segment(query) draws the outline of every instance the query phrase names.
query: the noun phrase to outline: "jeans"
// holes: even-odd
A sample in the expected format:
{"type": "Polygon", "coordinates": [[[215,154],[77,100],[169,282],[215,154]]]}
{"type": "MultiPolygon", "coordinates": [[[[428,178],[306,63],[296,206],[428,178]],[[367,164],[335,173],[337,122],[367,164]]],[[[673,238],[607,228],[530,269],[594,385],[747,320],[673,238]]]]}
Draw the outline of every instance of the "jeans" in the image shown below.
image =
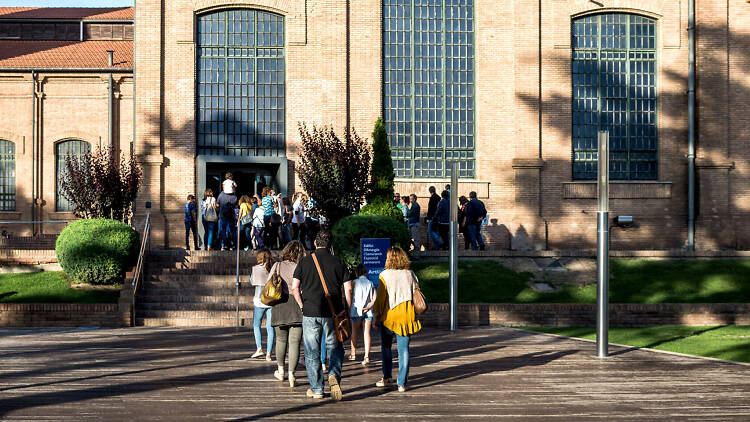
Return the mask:
{"type": "Polygon", "coordinates": [[[259,249],[263,249],[265,246],[264,236],[265,228],[253,227],[255,237],[258,250],[259,249]]]}
{"type": "Polygon", "coordinates": [[[468,232],[472,250],[477,250],[478,248],[482,248],[486,247],[481,234],[481,223],[467,223],[466,227],[468,232]]]}
{"type": "Polygon", "coordinates": [[[287,223],[289,224],[284,224],[281,226],[282,232],[282,247],[291,241],[291,223],[287,223]]]}
{"type": "Polygon", "coordinates": [[[329,373],[334,375],[339,382],[341,378],[342,363],[344,356],[344,351],[343,344],[338,342],[334,333],[333,318],[317,317],[309,317],[303,316],[302,323],[306,370],[311,389],[314,393],[323,394],[324,382],[322,370],[320,363],[320,351],[321,347],[320,340],[321,334],[325,329],[326,339],[326,346],[330,360],[329,373]]]}
{"type": "Polygon", "coordinates": [[[409,366],[409,351],[410,335],[402,336],[394,333],[386,327],[381,326],[381,350],[383,378],[388,379],[392,377],[392,362],[393,358],[392,347],[393,337],[396,337],[399,362],[398,361],[399,371],[397,381],[397,386],[405,386],[408,378],[409,366]]]}
{"type": "Polygon", "coordinates": [[[197,223],[193,221],[184,221],[186,233],[185,236],[186,246],[186,250],[190,250],[189,244],[190,236],[191,229],[193,233],[193,238],[195,250],[199,250],[198,236],[197,227],[197,223]]]}
{"type": "Polygon", "coordinates": [[[253,229],[252,224],[243,224],[245,225],[241,225],[242,231],[244,232],[247,242],[247,246],[252,249],[252,233],[253,229]]]}
{"type": "Polygon", "coordinates": [[[413,223],[408,226],[410,232],[415,251],[420,251],[421,247],[420,232],[420,224],[418,223],[413,223]]]}
{"type": "Polygon", "coordinates": [[[219,217],[219,233],[221,241],[221,248],[231,248],[234,243],[236,242],[237,232],[236,220],[232,217],[231,218],[219,217]],[[229,232],[229,235],[226,233],[229,232]]]}
{"type": "Polygon", "coordinates": [[[216,230],[217,221],[208,221],[204,218],[202,221],[204,229],[204,245],[206,248],[213,247],[214,233],[216,230]]]}
{"type": "Polygon", "coordinates": [[[427,227],[428,233],[432,239],[433,243],[433,249],[440,248],[443,244],[437,229],[437,223],[434,219],[428,221],[428,225],[427,227]]]}
{"type": "Polygon", "coordinates": [[[258,349],[262,348],[261,325],[264,314],[266,317],[267,347],[266,353],[270,355],[274,341],[275,336],[274,329],[271,324],[272,322],[272,308],[265,308],[255,307],[253,314],[253,327],[255,343],[258,349]]]}
{"type": "Polygon", "coordinates": [[[326,363],[327,353],[327,348],[325,347],[326,341],[326,331],[325,326],[324,328],[321,332],[320,341],[320,348],[321,352],[320,357],[321,355],[320,361],[321,365],[326,363]]]}
{"type": "Polygon", "coordinates": [[[275,327],[276,337],[276,354],[277,366],[284,368],[284,361],[288,351],[289,355],[288,364],[288,370],[289,374],[293,374],[298,364],[300,351],[300,345],[302,337],[302,326],[279,326],[275,327]]]}

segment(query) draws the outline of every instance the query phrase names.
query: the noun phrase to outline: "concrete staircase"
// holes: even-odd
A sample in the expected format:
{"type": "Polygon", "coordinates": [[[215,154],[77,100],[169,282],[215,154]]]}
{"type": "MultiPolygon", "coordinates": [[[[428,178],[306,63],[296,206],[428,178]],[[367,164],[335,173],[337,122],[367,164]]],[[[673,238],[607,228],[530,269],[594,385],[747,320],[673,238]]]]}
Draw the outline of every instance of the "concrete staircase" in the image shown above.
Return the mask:
{"type": "MultiPolygon", "coordinates": [[[[136,298],[135,326],[218,327],[235,326],[235,285],[236,251],[210,251],[156,250],[149,253],[143,281],[136,298]]],[[[255,254],[251,251],[247,252],[241,251],[240,256],[240,267],[239,312],[240,324],[244,326],[252,325],[254,288],[249,283],[250,268],[255,264],[255,254]]]]}

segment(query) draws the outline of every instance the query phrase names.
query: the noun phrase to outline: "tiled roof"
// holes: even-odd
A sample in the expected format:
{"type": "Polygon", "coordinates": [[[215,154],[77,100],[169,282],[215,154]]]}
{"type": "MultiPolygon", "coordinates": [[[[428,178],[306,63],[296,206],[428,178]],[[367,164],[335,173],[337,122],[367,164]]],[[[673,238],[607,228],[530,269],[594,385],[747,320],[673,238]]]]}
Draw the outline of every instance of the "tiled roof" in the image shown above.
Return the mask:
{"type": "Polygon", "coordinates": [[[0,68],[107,68],[107,50],[114,50],[114,68],[133,68],[133,41],[30,41],[8,40],[0,40],[0,68]]]}
{"type": "Polygon", "coordinates": [[[110,8],[52,8],[18,7],[0,7],[0,19],[72,19],[76,20],[81,19],[124,20],[130,20],[134,19],[134,10],[132,7],[110,8]]]}

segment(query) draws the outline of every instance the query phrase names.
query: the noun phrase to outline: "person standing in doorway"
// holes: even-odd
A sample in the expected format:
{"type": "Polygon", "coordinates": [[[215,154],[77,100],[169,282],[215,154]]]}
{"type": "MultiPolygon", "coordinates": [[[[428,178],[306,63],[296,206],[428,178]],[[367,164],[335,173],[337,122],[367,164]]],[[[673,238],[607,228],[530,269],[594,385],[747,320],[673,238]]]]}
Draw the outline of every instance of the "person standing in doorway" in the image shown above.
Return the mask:
{"type": "Polygon", "coordinates": [[[417,196],[414,194],[410,194],[410,203],[407,214],[407,220],[408,228],[410,232],[414,249],[414,251],[421,251],[420,228],[420,222],[421,208],[417,201],[417,196]]]}
{"type": "MultiPolygon", "coordinates": [[[[237,229],[236,226],[235,209],[238,203],[237,196],[233,193],[227,193],[223,190],[217,199],[217,203],[219,207],[219,232],[221,244],[221,250],[231,249],[232,245],[236,242],[237,229]]],[[[231,177],[231,173],[227,175],[231,177]]]]}
{"type": "Polygon", "coordinates": [[[218,218],[216,199],[214,197],[212,189],[205,189],[202,204],[202,222],[204,230],[204,245],[205,249],[210,251],[212,249],[218,218]]]}
{"type": "Polygon", "coordinates": [[[485,244],[481,232],[481,226],[483,221],[487,214],[484,203],[477,198],[477,193],[473,191],[469,195],[469,201],[466,207],[466,224],[470,239],[472,250],[485,250],[485,244]]]}
{"type": "Polygon", "coordinates": [[[190,250],[189,242],[190,238],[190,232],[192,229],[195,251],[200,249],[198,240],[197,225],[197,212],[195,196],[191,194],[187,196],[187,202],[185,203],[184,210],[185,214],[184,219],[186,234],[185,233],[186,250],[190,250]]]}
{"type": "Polygon", "coordinates": [[[330,360],[328,381],[332,398],[337,401],[342,399],[343,395],[340,385],[344,351],[343,344],[336,339],[333,315],[330,308],[333,307],[333,312],[338,313],[346,309],[351,304],[352,284],[347,269],[341,260],[330,252],[331,242],[331,234],[327,231],[322,231],[317,234],[314,243],[315,250],[301,261],[295,270],[293,284],[291,293],[303,311],[302,321],[306,368],[310,387],[307,391],[307,397],[319,399],[323,397],[324,382],[320,364],[320,343],[321,331],[326,330],[326,346],[330,360]],[[327,289],[329,295],[324,294],[327,289]]]}
{"type": "Polygon", "coordinates": [[[442,245],[437,228],[437,224],[434,218],[437,208],[441,198],[436,192],[436,188],[430,185],[429,190],[430,196],[428,204],[428,209],[426,219],[428,236],[432,241],[432,249],[439,249],[442,245]]]}

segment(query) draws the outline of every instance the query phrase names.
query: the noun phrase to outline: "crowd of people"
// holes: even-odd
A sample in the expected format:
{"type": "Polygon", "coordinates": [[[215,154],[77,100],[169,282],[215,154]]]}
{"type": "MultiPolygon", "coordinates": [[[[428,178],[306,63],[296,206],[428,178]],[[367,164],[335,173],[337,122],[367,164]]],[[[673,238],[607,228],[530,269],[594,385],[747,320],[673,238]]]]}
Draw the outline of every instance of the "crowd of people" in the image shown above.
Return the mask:
{"type": "Polygon", "coordinates": [[[272,350],[275,340],[275,355],[276,367],[272,377],[294,388],[297,384],[296,370],[300,360],[300,345],[304,351],[304,365],[309,384],[306,397],[322,400],[327,379],[331,398],[341,400],[343,396],[341,385],[345,356],[344,343],[337,339],[333,316],[347,309],[353,327],[350,342],[349,362],[357,360],[358,331],[363,330],[364,352],[361,365],[370,365],[371,329],[380,332],[382,378],[375,382],[376,387],[386,388],[394,386],[401,392],[406,391],[410,363],[409,346],[411,336],[421,330],[412,299],[418,281],[411,269],[407,253],[397,246],[388,249],[385,267],[376,286],[366,276],[367,270],[359,265],[351,275],[341,260],[331,253],[331,236],[329,231],[323,230],[316,234],[312,251],[306,252],[300,240],[292,240],[284,246],[279,262],[274,262],[271,253],[265,248],[257,253],[257,263],[251,270],[251,284],[256,286],[253,332],[257,349],[251,357],[273,361],[272,350]],[[285,295],[270,307],[259,302],[263,285],[277,275],[282,279],[285,295]],[[394,382],[392,345],[395,338],[398,352],[398,376],[394,382]],[[264,353],[261,327],[264,317],[266,321],[266,348],[264,353]]]}

